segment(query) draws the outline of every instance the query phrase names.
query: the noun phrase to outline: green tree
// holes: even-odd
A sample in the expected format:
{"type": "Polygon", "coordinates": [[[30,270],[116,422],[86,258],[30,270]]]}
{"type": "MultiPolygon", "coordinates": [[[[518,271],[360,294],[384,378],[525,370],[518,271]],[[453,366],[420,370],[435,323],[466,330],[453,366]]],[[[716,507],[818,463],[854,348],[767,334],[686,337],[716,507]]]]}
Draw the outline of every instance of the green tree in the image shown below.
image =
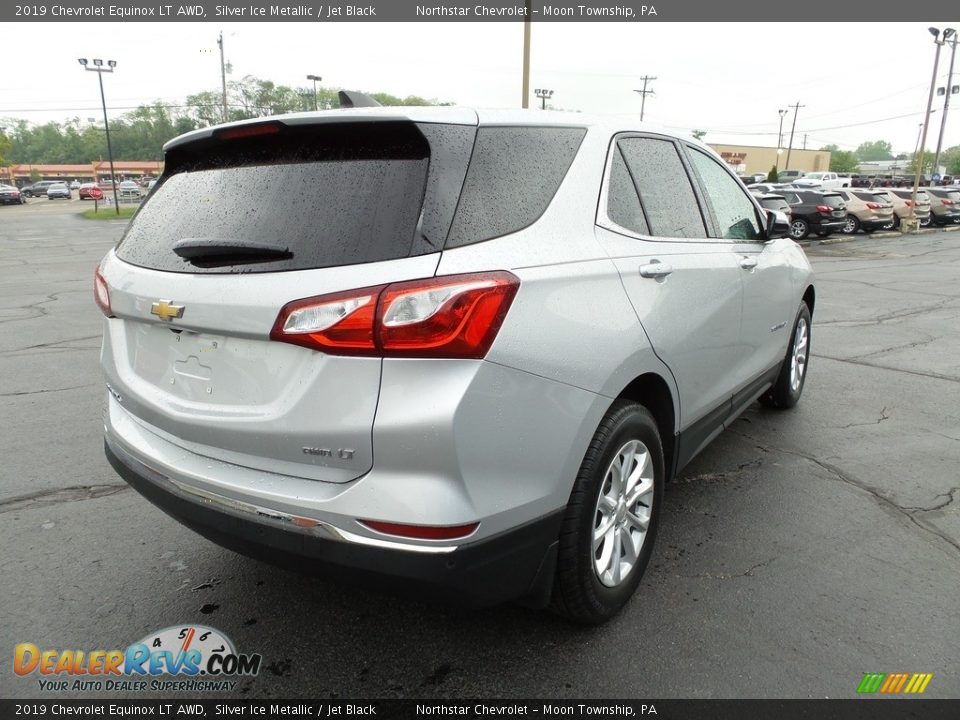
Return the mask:
{"type": "Polygon", "coordinates": [[[0,129],[0,167],[7,165],[7,157],[11,147],[12,147],[12,142],[0,129]]]}
{"type": "Polygon", "coordinates": [[[855,151],[856,158],[861,161],[880,161],[893,159],[892,147],[889,142],[882,140],[863,142],[855,151]]]}
{"type": "Polygon", "coordinates": [[[928,174],[931,168],[933,159],[933,152],[924,150],[919,153],[915,153],[911,154],[908,167],[911,174],[928,174]]]}
{"type": "Polygon", "coordinates": [[[960,145],[946,149],[942,154],[940,161],[945,167],[947,174],[955,176],[960,174],[960,145]]]}
{"type": "Polygon", "coordinates": [[[708,132],[704,130],[696,129],[691,131],[691,135],[698,140],[702,140],[708,132]]]}
{"type": "Polygon", "coordinates": [[[840,150],[834,150],[831,154],[829,170],[836,172],[845,172],[850,173],[859,171],[858,160],[853,152],[840,150]]]}
{"type": "Polygon", "coordinates": [[[779,178],[778,171],[776,165],[771,167],[769,174],[768,172],[767,181],[769,183],[775,183],[779,182],[779,178]]]}

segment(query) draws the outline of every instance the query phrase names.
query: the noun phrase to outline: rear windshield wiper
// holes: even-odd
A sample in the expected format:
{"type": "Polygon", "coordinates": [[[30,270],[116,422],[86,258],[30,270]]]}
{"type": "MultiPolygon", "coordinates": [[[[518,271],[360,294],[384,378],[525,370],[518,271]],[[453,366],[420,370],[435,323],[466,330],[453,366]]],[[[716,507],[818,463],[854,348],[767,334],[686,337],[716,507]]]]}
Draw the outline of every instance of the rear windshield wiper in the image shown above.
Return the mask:
{"type": "Polygon", "coordinates": [[[173,249],[174,253],[195,265],[202,267],[210,267],[235,264],[265,263],[291,259],[294,255],[289,249],[252,241],[211,238],[184,238],[174,244],[173,249]]]}

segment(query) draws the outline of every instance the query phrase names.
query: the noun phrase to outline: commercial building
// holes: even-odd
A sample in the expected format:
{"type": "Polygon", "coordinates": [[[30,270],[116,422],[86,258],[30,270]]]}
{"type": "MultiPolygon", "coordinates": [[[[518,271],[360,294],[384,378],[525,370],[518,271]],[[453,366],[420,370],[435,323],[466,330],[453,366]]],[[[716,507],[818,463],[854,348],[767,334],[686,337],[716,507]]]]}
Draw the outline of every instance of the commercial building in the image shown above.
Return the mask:
{"type": "Polygon", "coordinates": [[[829,170],[831,155],[830,151],[793,149],[789,153],[790,159],[789,168],[786,163],[788,152],[786,148],[719,144],[708,144],[739,174],[768,173],[776,164],[780,170],[798,170],[806,172],[823,171],[829,170]]]}
{"type": "MultiPolygon", "coordinates": [[[[14,185],[21,187],[40,180],[62,180],[68,182],[75,180],[82,182],[110,182],[110,165],[108,161],[99,160],[86,164],[21,164],[0,168],[0,183],[14,185]]],[[[118,180],[139,178],[145,175],[158,176],[162,171],[164,163],[156,161],[114,161],[114,169],[118,180]]]]}

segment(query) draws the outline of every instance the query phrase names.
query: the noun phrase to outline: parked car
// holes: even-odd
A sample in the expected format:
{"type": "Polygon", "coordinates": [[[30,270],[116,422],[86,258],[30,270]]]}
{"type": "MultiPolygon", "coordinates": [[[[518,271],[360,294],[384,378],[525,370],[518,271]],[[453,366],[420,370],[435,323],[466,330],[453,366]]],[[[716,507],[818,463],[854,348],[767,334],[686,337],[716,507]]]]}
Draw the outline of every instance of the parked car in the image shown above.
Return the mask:
{"type": "Polygon", "coordinates": [[[792,181],[794,186],[800,188],[811,188],[834,189],[850,187],[850,177],[840,177],[836,172],[811,172],[798,179],[792,181]]]}
{"type": "Polygon", "coordinates": [[[942,226],[960,223],[960,189],[945,187],[930,187],[926,189],[931,203],[931,216],[934,223],[942,226]]]}
{"type": "Polygon", "coordinates": [[[885,200],[872,191],[868,190],[858,190],[843,189],[835,191],[844,201],[848,213],[845,227],[840,231],[846,234],[853,234],[861,230],[868,234],[880,229],[890,227],[893,222],[894,211],[892,202],[885,200]]]}
{"type": "Polygon", "coordinates": [[[116,471],[143,495],[186,525],[228,547],[277,562],[419,587],[432,597],[483,606],[522,596],[586,624],[604,622],[629,600],[650,559],[663,505],[663,483],[756,399],[783,409],[799,401],[806,375],[814,294],[810,265],[781,220],[761,208],[719,156],[698,141],[640,131],[582,114],[407,107],[323,112],[198,130],[166,143],[165,177],[95,273],[95,298],[105,317],[102,362],[107,381],[106,454],[116,471]],[[263,188],[297,188],[264,201],[263,188]]]}
{"type": "Polygon", "coordinates": [[[783,195],[774,193],[766,193],[758,197],[761,206],[766,209],[782,213],[789,219],[792,213],[791,207],[783,195]]]}
{"type": "Polygon", "coordinates": [[[788,189],[781,192],[791,207],[790,237],[797,241],[805,239],[812,232],[821,237],[826,237],[833,233],[842,231],[847,222],[846,206],[841,196],[835,191],[788,189]]]}
{"type": "Polygon", "coordinates": [[[80,185],[78,192],[78,196],[80,200],[89,199],[93,199],[93,189],[100,187],[95,183],[84,183],[80,185]]]}
{"type": "Polygon", "coordinates": [[[52,200],[57,198],[66,199],[72,199],[72,192],[67,183],[63,182],[55,183],[49,186],[47,190],[47,199],[52,200]]]}
{"type": "Polygon", "coordinates": [[[68,184],[71,190],[78,190],[81,184],[79,180],[74,180],[68,184]]]}
{"type": "Polygon", "coordinates": [[[29,198],[38,197],[46,197],[48,188],[52,185],[57,184],[57,181],[39,181],[23,188],[21,191],[23,195],[29,198]]]}
{"type": "Polygon", "coordinates": [[[122,198],[140,198],[141,194],[140,186],[134,181],[124,181],[119,184],[118,188],[119,196],[122,198]]]}
{"type": "Polygon", "coordinates": [[[778,181],[785,184],[789,184],[805,176],[806,172],[797,170],[780,170],[778,173],[778,181]]]}
{"type": "MultiPolygon", "coordinates": [[[[883,190],[884,195],[890,199],[894,209],[894,216],[892,228],[899,228],[902,222],[910,219],[913,214],[911,208],[913,203],[912,189],[891,187],[883,190]]],[[[926,228],[931,222],[931,200],[925,189],[917,192],[917,204],[915,214],[921,226],[926,228]]]]}
{"type": "Polygon", "coordinates": [[[751,192],[755,194],[761,195],[769,193],[774,193],[778,192],[782,189],[790,186],[789,184],[781,183],[756,183],[749,185],[747,189],[751,192]]]}
{"type": "Polygon", "coordinates": [[[0,204],[26,204],[26,199],[20,190],[14,186],[2,184],[0,187],[0,204]]]}

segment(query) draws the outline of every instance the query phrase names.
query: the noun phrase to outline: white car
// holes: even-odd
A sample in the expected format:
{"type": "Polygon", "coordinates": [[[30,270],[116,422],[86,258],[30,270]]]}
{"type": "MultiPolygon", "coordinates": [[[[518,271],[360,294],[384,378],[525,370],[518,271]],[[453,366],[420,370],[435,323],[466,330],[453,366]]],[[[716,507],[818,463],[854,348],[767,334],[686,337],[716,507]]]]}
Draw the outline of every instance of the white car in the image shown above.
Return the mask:
{"type": "Polygon", "coordinates": [[[793,185],[799,188],[813,188],[832,189],[845,188],[850,186],[850,177],[840,177],[836,172],[811,172],[798,179],[793,181],[793,185]]]}

